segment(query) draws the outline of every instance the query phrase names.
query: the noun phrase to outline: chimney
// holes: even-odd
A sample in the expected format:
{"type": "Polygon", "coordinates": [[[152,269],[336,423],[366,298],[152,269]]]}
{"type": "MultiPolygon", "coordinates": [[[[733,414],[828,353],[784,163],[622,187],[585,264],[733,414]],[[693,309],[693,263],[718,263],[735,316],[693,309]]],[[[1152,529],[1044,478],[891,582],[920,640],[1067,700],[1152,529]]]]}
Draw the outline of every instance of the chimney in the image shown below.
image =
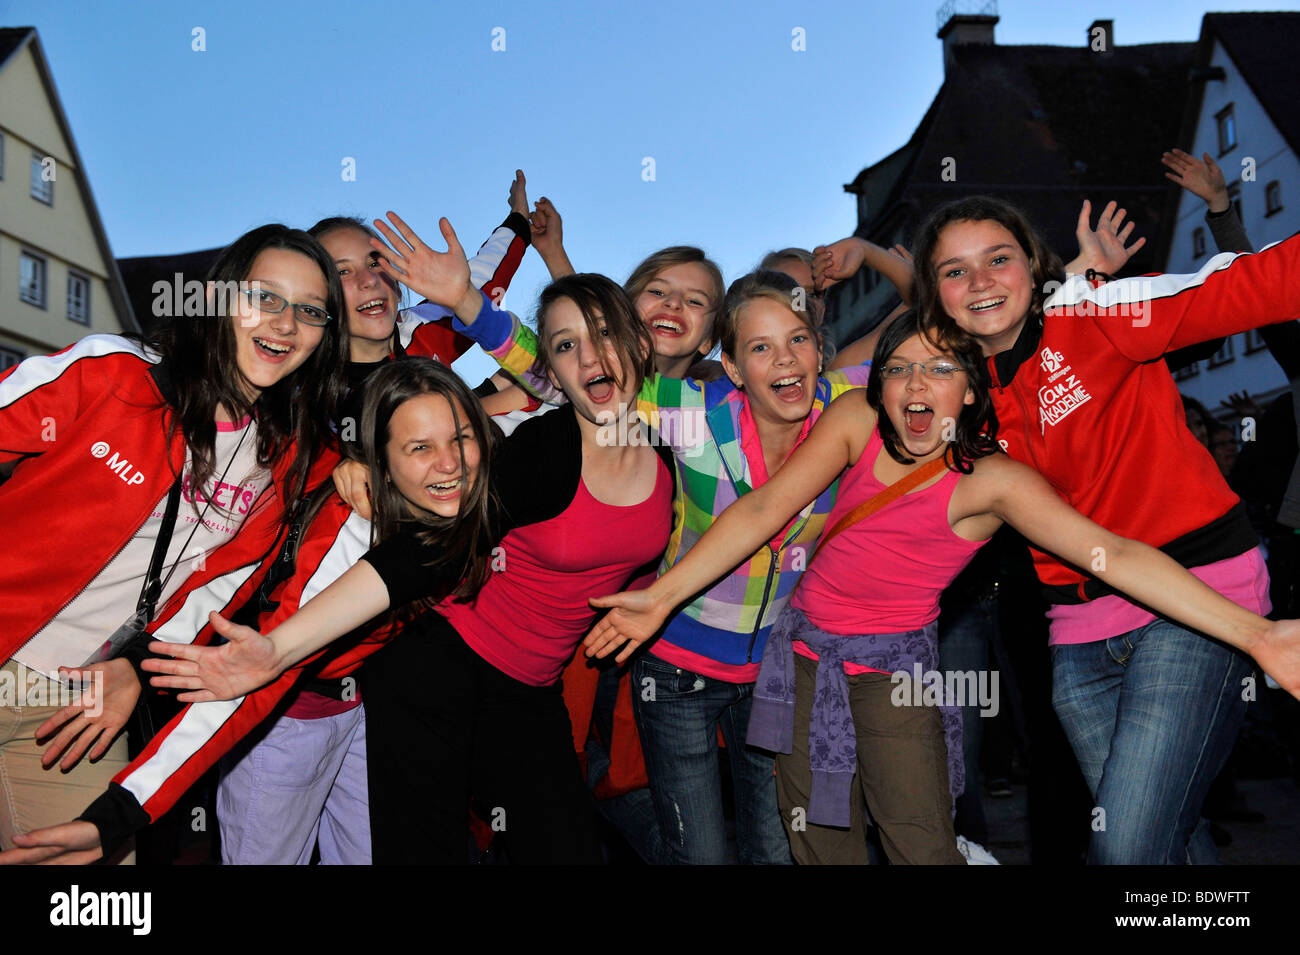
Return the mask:
{"type": "Polygon", "coordinates": [[[955,47],[972,44],[995,45],[994,28],[999,19],[996,0],[948,0],[937,10],[938,38],[942,40],[945,77],[955,63],[955,47]]]}
{"type": "Polygon", "coordinates": [[[1086,44],[1092,52],[1100,54],[1108,54],[1112,52],[1115,46],[1114,33],[1114,21],[1110,19],[1097,19],[1088,28],[1086,44]]]}

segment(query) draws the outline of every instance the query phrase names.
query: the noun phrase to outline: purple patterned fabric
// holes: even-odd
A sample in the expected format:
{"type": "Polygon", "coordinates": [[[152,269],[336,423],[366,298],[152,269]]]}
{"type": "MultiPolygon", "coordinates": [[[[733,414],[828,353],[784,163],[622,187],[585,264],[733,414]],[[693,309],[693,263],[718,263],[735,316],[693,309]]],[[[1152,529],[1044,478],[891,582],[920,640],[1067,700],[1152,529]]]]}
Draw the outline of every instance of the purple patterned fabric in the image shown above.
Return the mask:
{"type": "MultiPolygon", "coordinates": [[[[851,783],[857,769],[856,740],[844,661],[892,673],[926,673],[938,670],[937,621],[907,633],[844,636],[826,633],[812,624],[802,612],[788,605],[769,636],[755,688],[747,740],[748,744],[778,753],[792,753],[796,686],[794,640],[802,640],[819,658],[809,732],[812,781],[808,820],[816,825],[850,827],[851,783]]],[[[965,786],[960,708],[942,704],[941,711],[947,748],[950,789],[954,802],[965,786]]]]}

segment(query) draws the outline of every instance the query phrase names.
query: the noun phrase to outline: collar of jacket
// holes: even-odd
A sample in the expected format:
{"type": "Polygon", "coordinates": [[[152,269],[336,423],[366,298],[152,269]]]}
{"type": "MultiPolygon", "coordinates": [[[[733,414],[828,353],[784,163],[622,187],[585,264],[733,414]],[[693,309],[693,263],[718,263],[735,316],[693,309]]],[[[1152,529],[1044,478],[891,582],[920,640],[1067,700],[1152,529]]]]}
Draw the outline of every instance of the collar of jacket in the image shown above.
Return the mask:
{"type": "Polygon", "coordinates": [[[172,376],[169,364],[164,359],[150,366],[149,373],[163,399],[172,409],[176,408],[178,396],[172,376]]]}
{"type": "Polygon", "coordinates": [[[987,361],[992,385],[998,388],[1005,388],[1010,384],[1021,365],[1037,353],[1043,330],[1042,323],[1033,321],[1026,321],[1021,332],[1012,348],[990,357],[987,361]]]}
{"type": "MultiPolygon", "coordinates": [[[[743,398],[742,392],[726,377],[703,384],[707,422],[725,471],[739,498],[754,488],[741,477],[746,473],[746,464],[739,433],[739,421],[743,398]]],[[[804,508],[792,523],[783,538],[783,547],[798,536],[812,511],[814,504],[804,508]]],[[[820,400],[825,404],[829,394],[829,383],[818,376],[813,404],[820,400]]]]}

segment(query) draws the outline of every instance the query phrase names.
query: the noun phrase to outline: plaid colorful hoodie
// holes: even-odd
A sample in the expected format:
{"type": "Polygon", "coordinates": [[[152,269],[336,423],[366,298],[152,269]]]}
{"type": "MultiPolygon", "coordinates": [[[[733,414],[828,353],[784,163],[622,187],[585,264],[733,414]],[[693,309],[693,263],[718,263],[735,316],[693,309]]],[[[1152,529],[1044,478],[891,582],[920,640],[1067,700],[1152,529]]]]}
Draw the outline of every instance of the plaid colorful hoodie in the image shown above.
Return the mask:
{"type": "MultiPolygon", "coordinates": [[[[716,664],[706,675],[726,679],[728,672],[740,682],[751,682],[771,628],[785,606],[809,560],[835,499],[837,481],[800,512],[786,529],[778,548],[769,543],[709,589],[695,596],[672,617],[651,651],[681,667],[698,657],[716,664]]],[[[638,413],[673,449],[678,474],[672,533],[660,569],[661,575],[689,551],[727,506],[752,489],[751,469],[741,446],[740,415],[747,398],[726,378],[707,383],[654,376],[648,378],[638,396],[638,413]]],[[[525,381],[537,358],[537,337],[510,312],[495,308],[487,298],[472,327],[455,322],[456,329],[472,336],[508,372],[525,381]]],[[[817,381],[810,419],[813,424],[830,401],[852,388],[866,386],[869,364],[824,373],[817,381]]],[[[627,439],[610,428],[611,444],[627,439]]]]}

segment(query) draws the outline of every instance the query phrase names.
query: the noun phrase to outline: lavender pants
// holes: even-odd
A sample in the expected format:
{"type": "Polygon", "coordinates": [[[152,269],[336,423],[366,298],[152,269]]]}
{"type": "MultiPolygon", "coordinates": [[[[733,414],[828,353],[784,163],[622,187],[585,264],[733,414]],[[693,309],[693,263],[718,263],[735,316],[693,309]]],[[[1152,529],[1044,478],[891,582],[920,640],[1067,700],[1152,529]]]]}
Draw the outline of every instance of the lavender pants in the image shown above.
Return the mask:
{"type": "Polygon", "coordinates": [[[321,864],[371,864],[364,707],[360,705],[336,716],[307,720],[280,717],[263,736],[232,751],[223,762],[217,800],[224,864],[309,864],[318,841],[321,864]]]}

